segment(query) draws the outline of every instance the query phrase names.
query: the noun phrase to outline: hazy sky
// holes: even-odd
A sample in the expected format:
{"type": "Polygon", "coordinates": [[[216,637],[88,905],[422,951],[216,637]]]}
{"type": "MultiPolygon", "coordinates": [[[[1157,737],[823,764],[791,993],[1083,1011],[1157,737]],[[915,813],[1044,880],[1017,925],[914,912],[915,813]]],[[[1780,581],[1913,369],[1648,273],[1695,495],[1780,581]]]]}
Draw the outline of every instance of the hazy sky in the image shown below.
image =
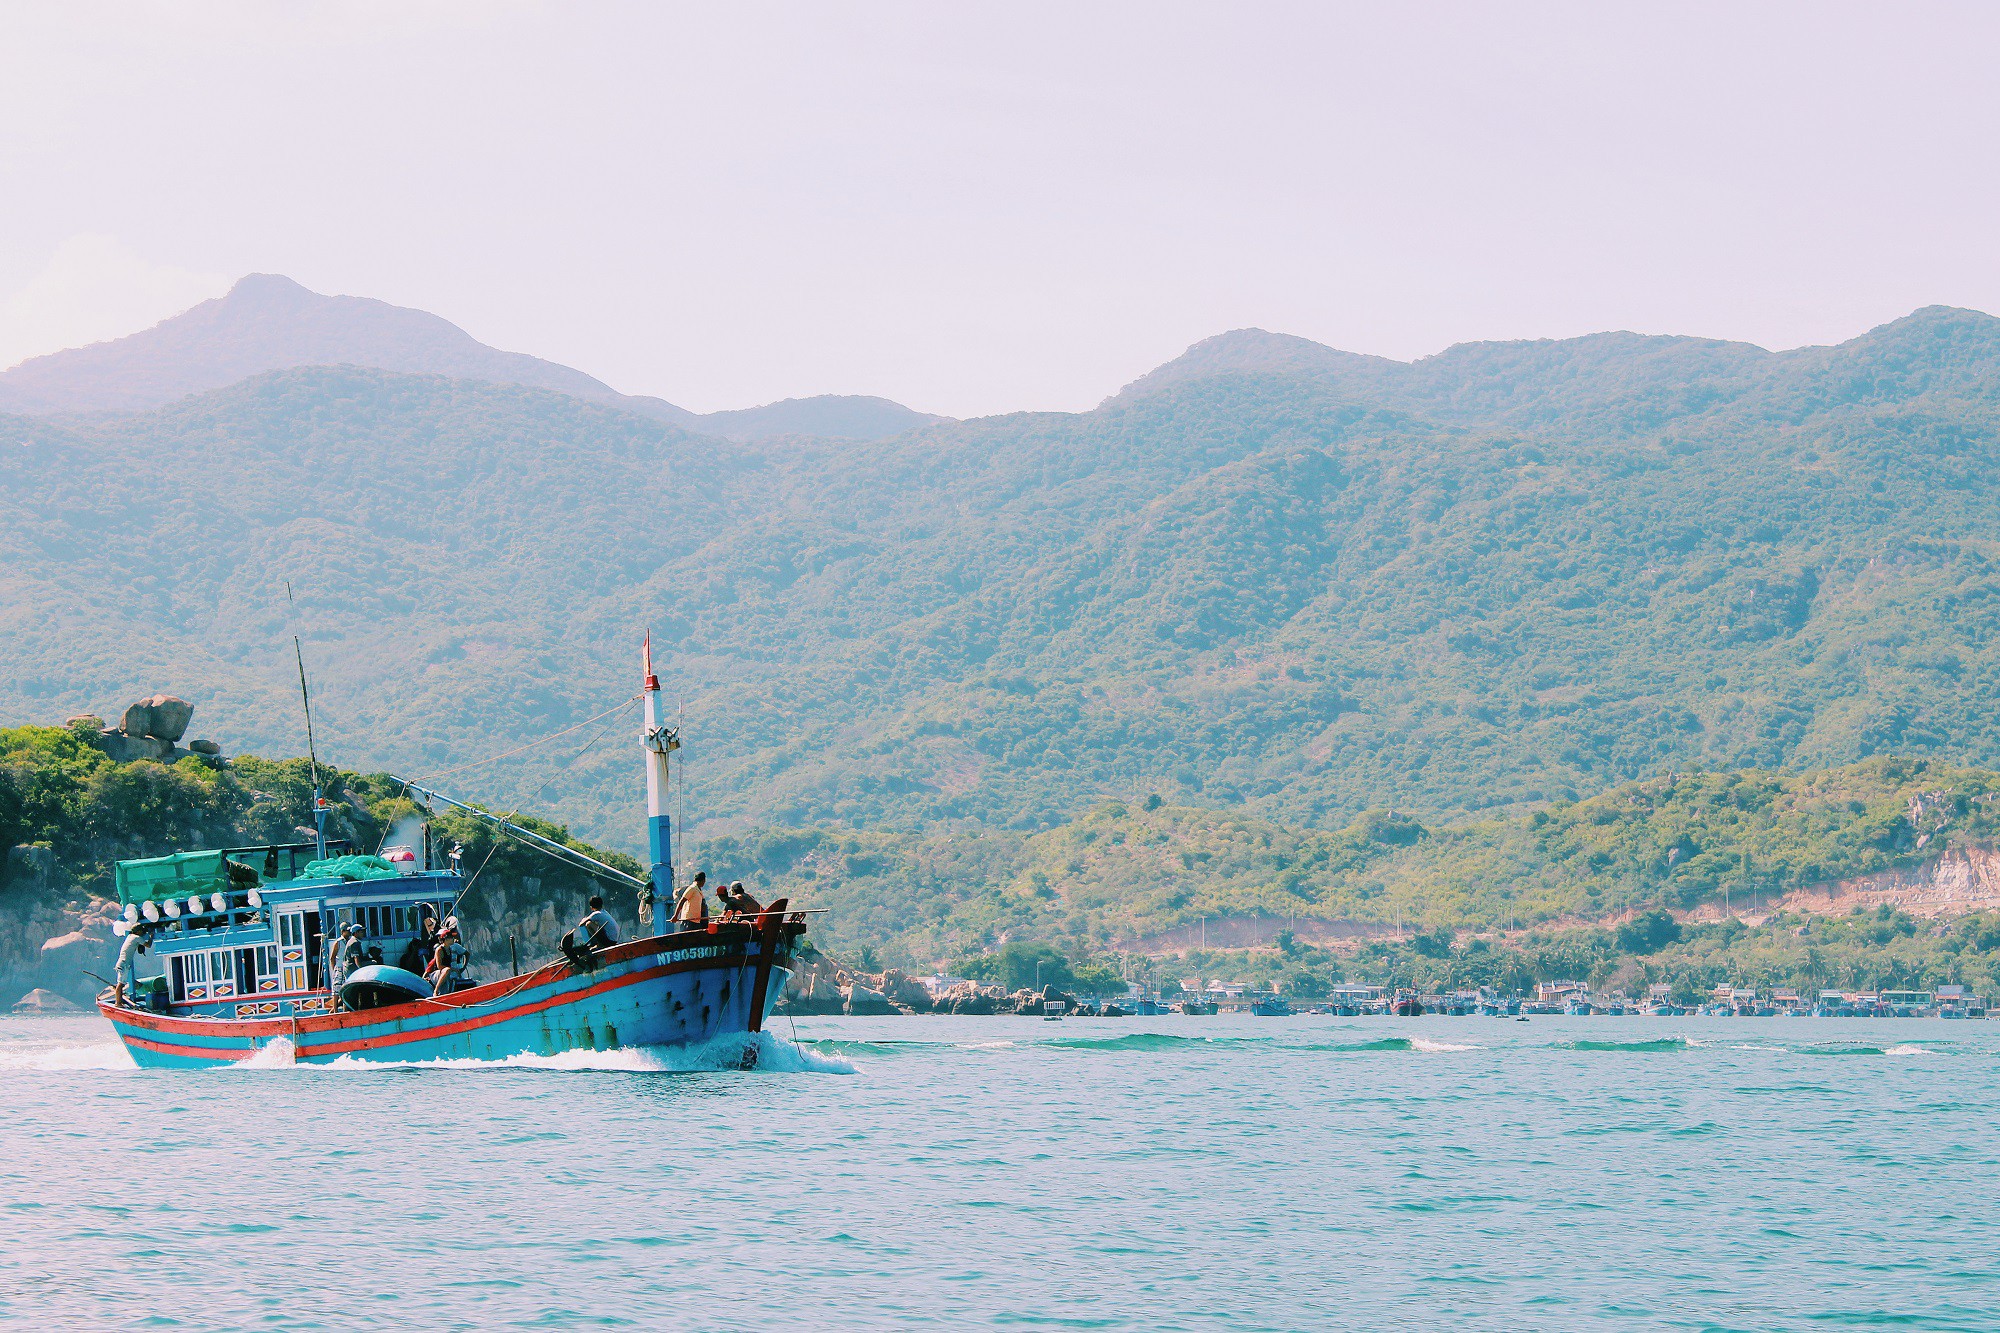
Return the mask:
{"type": "Polygon", "coordinates": [[[487,342],[578,366],[621,388],[708,410],[820,392],[874,392],[951,415],[1087,406],[1204,335],[1249,324],[1408,359],[1469,339],[1562,336],[1611,328],[1731,336],[1775,347],[1840,340],[1927,303],[2000,310],[2000,5],[1986,3],[1460,4],[712,4],[7,3],[0,27],[0,363],[141,328],[256,270],[438,312],[487,342]]]}

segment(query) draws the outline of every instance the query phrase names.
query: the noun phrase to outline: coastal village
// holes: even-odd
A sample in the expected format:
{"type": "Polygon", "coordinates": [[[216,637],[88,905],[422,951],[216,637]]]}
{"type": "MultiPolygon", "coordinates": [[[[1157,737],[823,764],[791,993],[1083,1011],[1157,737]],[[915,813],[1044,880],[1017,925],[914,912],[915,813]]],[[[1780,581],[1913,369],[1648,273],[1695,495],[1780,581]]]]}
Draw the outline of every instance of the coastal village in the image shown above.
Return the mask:
{"type": "Polygon", "coordinates": [[[1052,986],[1014,990],[945,974],[911,975],[892,969],[879,974],[857,973],[822,958],[796,976],[777,1012],[799,1015],[998,1014],[1116,1018],[1176,1013],[1194,1016],[1233,1014],[1280,1018],[1300,1014],[1356,1017],[1477,1016],[1506,1017],[1554,1016],[1904,1018],[1986,1019],[1987,1000],[1956,984],[1923,990],[1861,992],[1720,986],[1694,1003],[1677,1003],[1671,986],[1660,982],[1636,997],[1622,991],[1594,992],[1585,982],[1566,980],[1539,983],[1533,992],[1460,991],[1439,994],[1379,985],[1338,984],[1324,997],[1296,1004],[1276,988],[1233,981],[1185,978],[1170,990],[1133,985],[1119,994],[1075,994],[1052,986]]]}

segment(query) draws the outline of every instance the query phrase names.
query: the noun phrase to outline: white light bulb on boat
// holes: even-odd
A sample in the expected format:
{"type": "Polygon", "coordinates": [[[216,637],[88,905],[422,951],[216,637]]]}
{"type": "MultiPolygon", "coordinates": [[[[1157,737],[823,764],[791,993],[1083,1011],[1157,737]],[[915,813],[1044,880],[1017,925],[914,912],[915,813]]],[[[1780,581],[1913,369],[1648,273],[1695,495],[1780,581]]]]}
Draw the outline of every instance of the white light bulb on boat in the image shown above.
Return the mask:
{"type": "Polygon", "coordinates": [[[182,913],[181,903],[174,899],[166,899],[162,905],[162,910],[169,919],[177,919],[182,913]]]}
{"type": "Polygon", "coordinates": [[[118,919],[113,921],[112,928],[114,936],[122,937],[128,934],[130,930],[130,923],[123,919],[118,919]]]}
{"type": "Polygon", "coordinates": [[[247,900],[250,907],[259,908],[263,905],[263,900],[260,890],[253,888],[247,892],[247,900]]]}
{"type": "Polygon", "coordinates": [[[212,909],[217,912],[223,912],[227,910],[227,901],[225,895],[219,891],[212,894],[209,901],[212,909]]]}
{"type": "Polygon", "coordinates": [[[141,910],[144,919],[150,922],[158,922],[161,917],[161,910],[158,903],[152,900],[148,900],[142,905],[141,910]]]}
{"type": "Polygon", "coordinates": [[[123,913],[124,919],[129,923],[139,921],[140,911],[138,905],[129,903],[124,906],[123,913]]]}
{"type": "Polygon", "coordinates": [[[189,915],[200,915],[204,910],[204,904],[202,898],[198,895],[193,895],[188,898],[186,905],[186,910],[189,915]]]}

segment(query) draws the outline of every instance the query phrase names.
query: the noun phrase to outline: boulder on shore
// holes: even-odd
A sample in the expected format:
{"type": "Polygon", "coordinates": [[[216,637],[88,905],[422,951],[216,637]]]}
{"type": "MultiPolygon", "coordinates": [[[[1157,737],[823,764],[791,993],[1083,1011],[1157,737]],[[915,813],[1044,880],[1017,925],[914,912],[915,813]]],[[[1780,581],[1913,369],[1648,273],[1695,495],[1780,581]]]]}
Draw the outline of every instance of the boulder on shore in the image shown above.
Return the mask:
{"type": "Polygon", "coordinates": [[[161,693],[131,705],[124,711],[121,729],[128,737],[152,737],[172,744],[178,742],[185,734],[194,710],[193,705],[177,697],[161,693]]]}
{"type": "Polygon", "coordinates": [[[129,762],[145,759],[160,760],[169,758],[175,750],[173,743],[163,739],[144,735],[131,735],[115,731],[106,731],[92,738],[108,757],[116,762],[129,762]]]}
{"type": "Polygon", "coordinates": [[[885,1015],[897,1013],[897,1009],[883,992],[856,983],[846,988],[845,1003],[845,1013],[852,1015],[885,1015]]]}
{"type": "Polygon", "coordinates": [[[38,987],[25,994],[11,1006],[11,1012],[18,1014],[53,1013],[75,1013],[84,1012],[82,1007],[46,989],[38,987]]]}

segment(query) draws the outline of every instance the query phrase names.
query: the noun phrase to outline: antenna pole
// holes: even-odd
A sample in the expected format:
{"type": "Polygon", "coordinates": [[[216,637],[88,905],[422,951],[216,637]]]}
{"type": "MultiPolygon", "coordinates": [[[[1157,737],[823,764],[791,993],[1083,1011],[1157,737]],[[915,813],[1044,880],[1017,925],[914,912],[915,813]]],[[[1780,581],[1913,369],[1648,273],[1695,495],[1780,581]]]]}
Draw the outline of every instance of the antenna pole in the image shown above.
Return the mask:
{"type": "MultiPolygon", "coordinates": [[[[324,860],[326,856],[325,828],[327,808],[323,795],[307,682],[299,636],[294,633],[295,658],[308,737],[308,746],[312,777],[313,805],[317,859],[324,860]]],[[[286,579],[285,584],[289,608],[294,605],[291,583],[286,579]]]]}

